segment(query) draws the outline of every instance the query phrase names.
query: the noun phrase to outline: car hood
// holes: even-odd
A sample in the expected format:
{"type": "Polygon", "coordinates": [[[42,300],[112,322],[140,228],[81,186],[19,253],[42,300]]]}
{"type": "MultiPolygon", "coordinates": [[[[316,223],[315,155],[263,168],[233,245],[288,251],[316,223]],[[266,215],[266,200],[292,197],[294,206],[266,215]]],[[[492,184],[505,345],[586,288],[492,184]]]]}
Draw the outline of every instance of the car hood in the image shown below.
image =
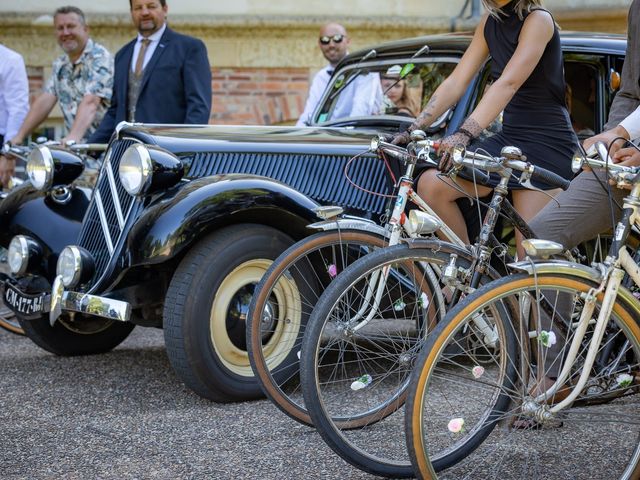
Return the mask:
{"type": "Polygon", "coordinates": [[[201,125],[146,125],[121,125],[118,130],[119,138],[134,138],[144,143],[157,145],[179,156],[202,152],[237,152],[284,153],[353,154],[360,153],[367,149],[372,138],[378,134],[379,130],[367,129],[307,127],[265,126],[223,126],[201,125]]]}

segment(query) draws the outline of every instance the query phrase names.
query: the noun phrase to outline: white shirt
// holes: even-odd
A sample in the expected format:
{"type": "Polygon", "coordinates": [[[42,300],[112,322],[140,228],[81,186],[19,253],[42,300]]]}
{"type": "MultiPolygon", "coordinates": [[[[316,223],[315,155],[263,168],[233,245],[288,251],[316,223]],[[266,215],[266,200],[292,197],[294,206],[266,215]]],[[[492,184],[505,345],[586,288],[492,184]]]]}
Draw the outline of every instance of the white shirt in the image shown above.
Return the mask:
{"type": "MultiPolygon", "coordinates": [[[[323,121],[362,116],[374,115],[379,113],[383,97],[379,74],[375,73],[361,74],[339,93],[339,97],[330,118],[319,119],[319,123],[323,121]]],[[[308,98],[303,112],[296,124],[298,127],[306,125],[312,121],[311,117],[318,105],[327,87],[334,68],[329,64],[315,75],[311,85],[308,98]]]]}
{"type": "Polygon", "coordinates": [[[295,125],[301,127],[306,125],[311,122],[311,116],[316,108],[327,86],[335,67],[328,65],[320,70],[314,77],[311,84],[308,97],[302,114],[295,125]]]}
{"type": "Polygon", "coordinates": [[[29,109],[29,94],[27,74],[23,59],[20,54],[0,44],[0,135],[4,136],[6,142],[16,135],[26,116],[29,109]]]}
{"type": "Polygon", "coordinates": [[[629,138],[632,140],[640,138],[640,107],[639,107],[626,117],[620,124],[629,134],[629,138]]]}
{"type": "Polygon", "coordinates": [[[140,49],[142,44],[142,40],[146,38],[150,41],[145,52],[145,56],[143,62],[143,69],[145,68],[149,61],[152,57],[166,28],[167,24],[166,23],[157,31],[148,37],[145,37],[140,34],[138,34],[136,43],[134,47],[130,68],[132,72],[135,71],[135,67],[140,49]]]}

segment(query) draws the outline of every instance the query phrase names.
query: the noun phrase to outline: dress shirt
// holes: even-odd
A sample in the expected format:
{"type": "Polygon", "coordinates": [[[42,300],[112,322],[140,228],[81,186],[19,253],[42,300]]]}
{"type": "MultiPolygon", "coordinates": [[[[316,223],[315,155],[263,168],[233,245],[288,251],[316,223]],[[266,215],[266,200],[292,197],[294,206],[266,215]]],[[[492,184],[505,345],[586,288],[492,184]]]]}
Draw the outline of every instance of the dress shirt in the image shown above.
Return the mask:
{"type": "Polygon", "coordinates": [[[143,39],[147,38],[150,42],[146,50],[143,65],[143,71],[146,66],[152,57],[167,26],[165,22],[164,25],[157,31],[148,37],[145,37],[140,34],[138,34],[131,61],[131,65],[130,68],[132,72],[134,72],[137,59],[141,46],[143,39]]]}
{"type": "Polygon", "coordinates": [[[622,126],[629,134],[630,139],[632,140],[640,138],[640,107],[638,107],[622,121],[620,122],[620,126],[622,126]]]}
{"type": "Polygon", "coordinates": [[[8,141],[16,135],[29,109],[29,97],[28,80],[24,62],[20,54],[0,44],[0,134],[8,141]]]}
{"type": "Polygon", "coordinates": [[[302,114],[295,125],[301,127],[307,125],[311,122],[311,116],[315,110],[326,88],[334,70],[334,66],[328,65],[320,70],[314,77],[311,84],[308,97],[302,114]]]}
{"type": "MultiPolygon", "coordinates": [[[[360,73],[357,78],[349,83],[340,93],[335,105],[328,118],[319,118],[318,123],[325,121],[346,118],[379,114],[383,98],[383,94],[378,73],[360,73]]],[[[305,109],[295,126],[304,126],[310,124],[312,116],[323,96],[333,72],[333,67],[329,65],[317,73],[313,79],[305,109]]]]}

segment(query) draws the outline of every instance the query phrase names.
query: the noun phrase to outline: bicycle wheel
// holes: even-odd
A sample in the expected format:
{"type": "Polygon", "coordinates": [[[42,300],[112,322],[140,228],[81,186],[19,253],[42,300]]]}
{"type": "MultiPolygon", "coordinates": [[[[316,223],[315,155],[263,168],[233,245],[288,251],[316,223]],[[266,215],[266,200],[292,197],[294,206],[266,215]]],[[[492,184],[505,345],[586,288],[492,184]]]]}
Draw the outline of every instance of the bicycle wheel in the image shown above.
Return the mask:
{"type": "Polygon", "coordinates": [[[469,251],[433,240],[420,242],[422,249],[399,245],[379,250],[351,265],[323,293],[310,317],[302,348],[301,371],[304,399],[314,424],[327,444],[344,459],[356,467],[373,474],[394,477],[410,477],[414,474],[404,445],[402,409],[413,364],[426,335],[443,315],[445,307],[444,297],[457,298],[457,287],[466,288],[466,279],[470,277],[472,260],[469,251]],[[447,288],[440,284],[440,275],[446,270],[450,281],[447,288]]]}
{"type": "Polygon", "coordinates": [[[386,245],[386,238],[377,234],[360,230],[333,230],[318,233],[299,241],[284,252],[275,260],[256,287],[249,310],[247,326],[247,348],[252,369],[268,398],[284,413],[303,424],[311,425],[311,420],[305,407],[299,384],[299,353],[305,326],[320,294],[346,266],[367,253],[386,245]]]}
{"type": "MultiPolygon", "coordinates": [[[[406,441],[415,471],[422,478],[447,478],[515,478],[639,478],[640,400],[636,394],[640,385],[640,328],[636,322],[640,307],[631,295],[619,296],[586,384],[570,407],[553,414],[550,410],[569,394],[570,388],[563,388],[549,398],[541,386],[552,371],[561,371],[576,331],[586,296],[596,284],[581,277],[558,274],[517,274],[492,282],[470,295],[452,310],[428,339],[414,370],[406,411],[406,441]],[[477,343],[478,319],[492,324],[496,330],[505,332],[503,345],[479,362],[475,350],[466,346],[477,343]],[[516,371],[515,382],[509,381],[511,371],[516,371]],[[552,325],[548,330],[541,330],[543,324],[552,325]]],[[[575,386],[583,368],[587,345],[594,327],[590,325],[578,349],[566,386],[575,386]]],[[[602,293],[591,318],[597,318],[602,293]]]]}

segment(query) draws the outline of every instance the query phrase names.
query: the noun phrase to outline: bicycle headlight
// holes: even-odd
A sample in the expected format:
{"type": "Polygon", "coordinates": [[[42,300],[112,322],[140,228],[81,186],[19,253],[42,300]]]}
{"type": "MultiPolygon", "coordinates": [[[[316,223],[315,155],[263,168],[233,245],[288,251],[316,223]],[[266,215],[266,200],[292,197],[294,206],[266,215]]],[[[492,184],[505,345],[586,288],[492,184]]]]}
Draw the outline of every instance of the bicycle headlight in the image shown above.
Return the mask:
{"type": "Polygon", "coordinates": [[[42,251],[38,243],[29,237],[22,235],[18,235],[13,237],[10,243],[7,256],[9,269],[13,275],[25,275],[31,266],[40,261],[42,251]]]}
{"type": "Polygon", "coordinates": [[[27,174],[34,188],[38,190],[50,189],[53,183],[54,163],[51,151],[47,146],[38,146],[31,151],[28,157],[27,169],[27,174]]]}
{"type": "Polygon", "coordinates": [[[442,225],[440,221],[435,217],[419,210],[413,210],[409,211],[408,220],[406,226],[407,230],[411,233],[425,235],[434,233],[441,228],[442,225]]]}
{"type": "Polygon", "coordinates": [[[183,163],[173,154],[159,147],[139,144],[134,144],[125,151],[120,161],[119,172],[120,181],[127,192],[132,195],[143,195],[173,186],[183,177],[183,163]]]}
{"type": "Polygon", "coordinates": [[[577,173],[581,171],[585,160],[580,150],[578,150],[574,155],[572,159],[571,168],[574,173],[577,173]]]}
{"type": "Polygon", "coordinates": [[[62,282],[65,287],[73,287],[90,279],[94,273],[94,263],[90,254],[85,250],[76,246],[68,246],[63,249],[58,258],[56,274],[62,277],[62,282]]]}

